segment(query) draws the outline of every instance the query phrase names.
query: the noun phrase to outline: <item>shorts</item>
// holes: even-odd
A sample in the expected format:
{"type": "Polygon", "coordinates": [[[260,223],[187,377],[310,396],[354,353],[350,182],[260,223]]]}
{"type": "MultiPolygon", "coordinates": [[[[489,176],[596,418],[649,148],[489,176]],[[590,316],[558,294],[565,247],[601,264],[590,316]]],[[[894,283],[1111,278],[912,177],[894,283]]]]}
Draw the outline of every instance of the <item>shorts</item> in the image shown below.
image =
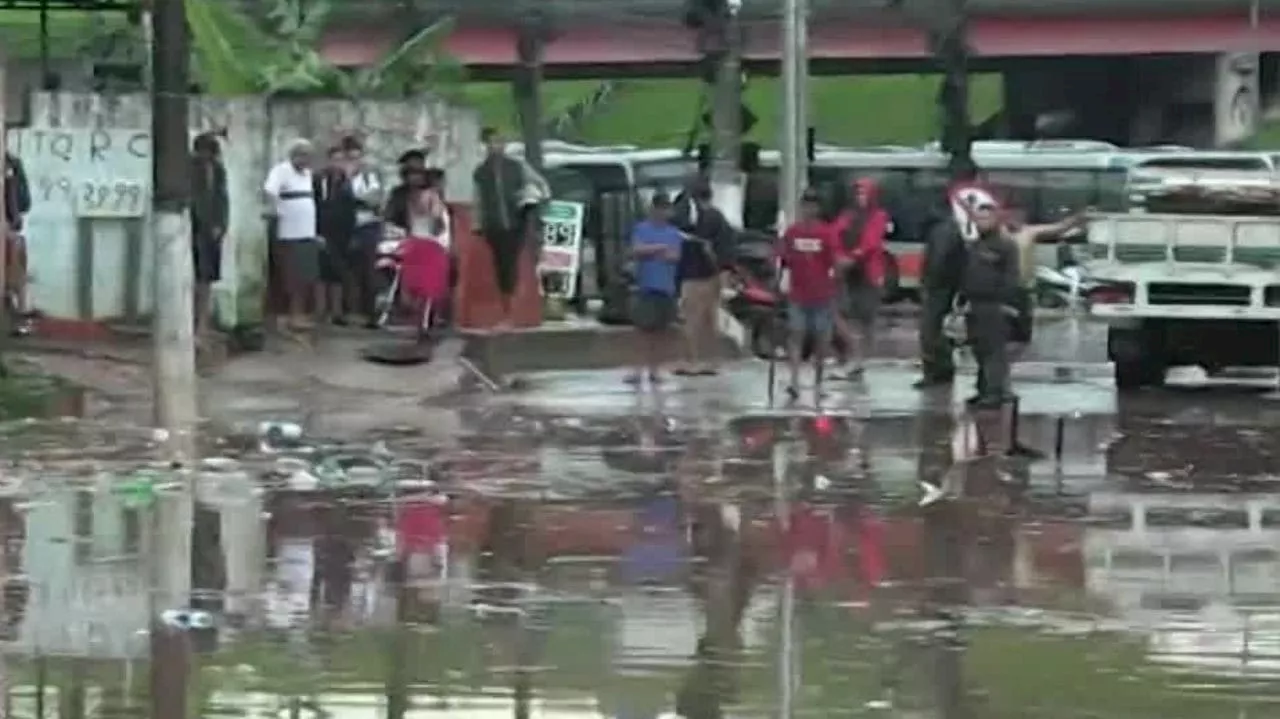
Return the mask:
{"type": "Polygon", "coordinates": [[[5,239],[6,245],[5,250],[4,269],[7,286],[19,285],[27,279],[27,255],[26,244],[21,234],[11,230],[6,235],[5,239]]]}
{"type": "Polygon", "coordinates": [[[348,281],[353,260],[351,253],[349,238],[336,242],[330,242],[326,237],[326,242],[322,245],[319,257],[319,272],[321,280],[327,284],[341,284],[348,281]]]}
{"type": "Polygon", "coordinates": [[[276,266],[279,270],[285,287],[291,292],[308,290],[320,280],[322,246],[318,241],[310,240],[290,239],[292,240],[276,240],[271,247],[277,258],[276,266]]]}
{"type": "Polygon", "coordinates": [[[675,297],[659,292],[637,291],[632,298],[631,314],[632,324],[636,329],[646,332],[659,332],[669,329],[675,322],[677,314],[677,302],[675,297]]]}
{"type": "Polygon", "coordinates": [[[221,279],[222,247],[221,240],[210,235],[202,233],[196,233],[192,240],[193,260],[195,279],[198,284],[211,284],[217,282],[221,279]]]}
{"type": "Polygon", "coordinates": [[[829,337],[833,329],[834,323],[834,314],[832,306],[828,304],[813,306],[798,305],[793,303],[788,306],[788,325],[790,332],[794,335],[811,335],[821,338],[829,337]]]}
{"type": "Polygon", "coordinates": [[[842,285],[841,308],[842,314],[851,320],[865,326],[870,325],[874,323],[881,304],[882,289],[874,285],[859,282],[855,284],[846,284],[842,285]]]}
{"type": "Polygon", "coordinates": [[[1025,344],[1032,342],[1034,322],[1034,290],[1025,289],[1018,292],[1012,306],[1017,312],[1017,316],[1010,318],[1009,339],[1010,343],[1025,344]]]}

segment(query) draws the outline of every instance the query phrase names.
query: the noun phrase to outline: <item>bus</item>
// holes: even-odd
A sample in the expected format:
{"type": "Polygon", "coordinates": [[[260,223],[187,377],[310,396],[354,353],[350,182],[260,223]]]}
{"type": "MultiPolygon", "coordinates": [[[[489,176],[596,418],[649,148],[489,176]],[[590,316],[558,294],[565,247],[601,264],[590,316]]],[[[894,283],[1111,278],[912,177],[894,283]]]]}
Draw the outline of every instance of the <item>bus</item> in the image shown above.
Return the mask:
{"type": "MultiPolygon", "coordinates": [[[[1164,155],[1160,150],[1124,150],[1108,144],[1089,141],[1060,141],[1020,142],[995,141],[975,143],[974,157],[981,170],[980,179],[1013,205],[1025,209],[1029,223],[1048,223],[1060,219],[1067,212],[1088,207],[1119,212],[1126,204],[1127,170],[1137,159],[1164,155]]],[[[918,289],[923,253],[924,233],[932,203],[940,200],[949,182],[946,156],[937,147],[909,148],[891,146],[853,149],[820,148],[810,166],[810,180],[814,186],[826,187],[837,203],[842,202],[852,180],[869,177],[880,185],[883,202],[894,222],[888,241],[890,257],[888,276],[898,281],[887,288],[887,294],[918,289]]],[[[748,181],[747,224],[773,223],[776,212],[778,152],[761,152],[761,168],[748,181]]],[[[1050,266],[1057,263],[1056,240],[1039,248],[1037,261],[1050,266]]]]}

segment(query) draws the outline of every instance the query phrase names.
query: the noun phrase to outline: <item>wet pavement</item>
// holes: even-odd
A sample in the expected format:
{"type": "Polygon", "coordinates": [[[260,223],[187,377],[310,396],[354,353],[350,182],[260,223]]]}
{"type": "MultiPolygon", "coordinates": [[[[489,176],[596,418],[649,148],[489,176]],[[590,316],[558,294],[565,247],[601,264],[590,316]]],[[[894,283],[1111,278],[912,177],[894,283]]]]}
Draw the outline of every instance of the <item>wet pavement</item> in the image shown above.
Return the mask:
{"type": "MultiPolygon", "coordinates": [[[[193,578],[216,629],[196,631],[195,698],[205,716],[657,718],[678,711],[689,717],[1200,718],[1276,716],[1280,655],[1280,402],[1262,397],[1265,381],[1201,385],[1120,397],[1086,350],[1039,354],[1035,362],[1076,362],[1079,373],[1021,373],[1019,438],[1049,455],[1039,462],[976,456],[962,433],[967,376],[953,393],[917,393],[906,361],[876,364],[861,385],[835,385],[821,407],[771,408],[763,363],[740,361],[721,377],[669,382],[657,390],[633,391],[612,371],[538,373],[514,391],[457,393],[409,402],[386,377],[380,394],[336,364],[320,366],[314,397],[236,394],[247,435],[205,437],[208,460],[199,472],[193,578]],[[388,408],[381,422],[324,421],[368,413],[371,396],[388,408]],[[950,487],[955,496],[921,506],[922,482],[950,487]]],[[[146,492],[139,489],[155,439],[151,431],[104,419],[8,425],[0,478],[10,716],[142,716],[146,682],[146,492]]],[[[280,373],[267,360],[241,371],[242,386],[278,387],[280,373]]]]}

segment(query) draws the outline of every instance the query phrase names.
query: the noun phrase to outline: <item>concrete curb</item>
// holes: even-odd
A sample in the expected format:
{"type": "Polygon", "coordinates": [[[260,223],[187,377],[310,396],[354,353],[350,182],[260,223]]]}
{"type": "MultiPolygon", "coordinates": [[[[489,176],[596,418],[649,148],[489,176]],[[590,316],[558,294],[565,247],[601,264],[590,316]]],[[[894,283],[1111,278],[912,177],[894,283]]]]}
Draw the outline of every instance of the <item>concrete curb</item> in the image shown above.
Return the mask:
{"type": "MultiPolygon", "coordinates": [[[[1023,361],[1013,364],[1011,374],[1014,379],[1025,381],[1070,381],[1080,379],[1112,379],[1114,372],[1114,364],[1109,362],[1049,361],[1023,361]]],[[[904,358],[873,358],[866,361],[867,369],[884,370],[914,371],[920,368],[919,360],[904,358]]],[[[971,362],[957,362],[957,372],[966,375],[976,374],[977,366],[971,362]]]]}

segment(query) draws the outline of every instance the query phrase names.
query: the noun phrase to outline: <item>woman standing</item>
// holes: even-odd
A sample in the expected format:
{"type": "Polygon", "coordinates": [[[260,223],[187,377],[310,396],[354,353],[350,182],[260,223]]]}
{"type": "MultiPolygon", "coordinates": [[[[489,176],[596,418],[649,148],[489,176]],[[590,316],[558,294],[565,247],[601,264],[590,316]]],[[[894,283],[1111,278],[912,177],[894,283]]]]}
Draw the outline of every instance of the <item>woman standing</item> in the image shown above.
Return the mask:
{"type": "Polygon", "coordinates": [[[864,373],[865,361],[873,349],[875,337],[875,323],[882,297],[885,272],[885,238],[890,226],[890,218],[879,202],[879,189],[872,179],[859,179],[853,185],[854,205],[839,216],[836,221],[850,265],[845,272],[840,310],[836,317],[836,330],[846,347],[846,352],[853,365],[848,375],[851,380],[861,379],[864,373]]]}

